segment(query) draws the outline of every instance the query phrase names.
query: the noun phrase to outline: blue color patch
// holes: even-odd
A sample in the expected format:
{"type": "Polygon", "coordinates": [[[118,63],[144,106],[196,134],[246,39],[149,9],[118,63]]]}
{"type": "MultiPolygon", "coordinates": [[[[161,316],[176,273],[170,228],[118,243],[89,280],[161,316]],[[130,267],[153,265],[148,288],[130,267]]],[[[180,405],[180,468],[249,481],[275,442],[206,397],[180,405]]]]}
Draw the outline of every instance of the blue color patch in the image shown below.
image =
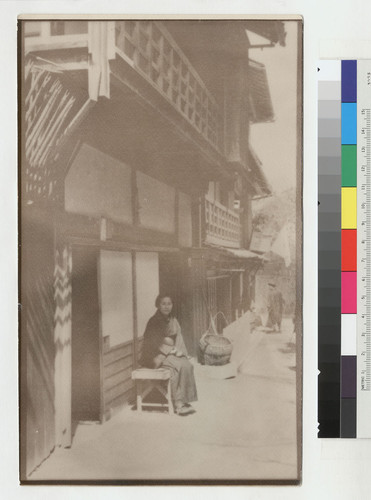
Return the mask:
{"type": "Polygon", "coordinates": [[[342,93],[341,101],[347,103],[356,102],[357,98],[357,60],[343,60],[341,66],[341,95],[342,93]]]}
{"type": "Polygon", "coordinates": [[[357,144],[357,103],[341,103],[341,144],[357,144]]]}

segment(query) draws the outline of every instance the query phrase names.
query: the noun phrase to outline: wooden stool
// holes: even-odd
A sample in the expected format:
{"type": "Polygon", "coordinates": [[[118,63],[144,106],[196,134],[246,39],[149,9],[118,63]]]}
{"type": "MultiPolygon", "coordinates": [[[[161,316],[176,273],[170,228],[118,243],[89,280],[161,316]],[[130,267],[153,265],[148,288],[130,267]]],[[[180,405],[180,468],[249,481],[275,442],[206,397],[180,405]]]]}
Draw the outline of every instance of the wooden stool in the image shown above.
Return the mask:
{"type": "Polygon", "coordinates": [[[168,408],[169,415],[173,415],[174,413],[171,397],[170,376],[170,371],[164,368],[153,369],[145,368],[140,368],[132,371],[132,380],[135,380],[136,384],[136,391],[137,411],[142,412],[143,406],[166,407],[168,408]],[[153,389],[157,389],[166,399],[167,403],[144,403],[143,400],[153,389]],[[166,383],[165,388],[163,382],[165,381],[166,383]]]}

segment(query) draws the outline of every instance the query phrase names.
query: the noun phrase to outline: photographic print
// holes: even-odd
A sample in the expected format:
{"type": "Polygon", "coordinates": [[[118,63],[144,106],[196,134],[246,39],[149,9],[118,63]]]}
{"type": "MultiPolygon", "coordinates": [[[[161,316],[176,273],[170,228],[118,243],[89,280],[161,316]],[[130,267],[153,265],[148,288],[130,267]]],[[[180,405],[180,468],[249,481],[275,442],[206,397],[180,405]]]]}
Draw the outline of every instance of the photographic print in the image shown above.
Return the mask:
{"type": "Polygon", "coordinates": [[[274,17],[162,19],[158,18],[23,16],[19,21],[19,128],[20,342],[20,480],[24,484],[299,484],[301,480],[302,354],[302,19],[296,16],[274,17]]]}

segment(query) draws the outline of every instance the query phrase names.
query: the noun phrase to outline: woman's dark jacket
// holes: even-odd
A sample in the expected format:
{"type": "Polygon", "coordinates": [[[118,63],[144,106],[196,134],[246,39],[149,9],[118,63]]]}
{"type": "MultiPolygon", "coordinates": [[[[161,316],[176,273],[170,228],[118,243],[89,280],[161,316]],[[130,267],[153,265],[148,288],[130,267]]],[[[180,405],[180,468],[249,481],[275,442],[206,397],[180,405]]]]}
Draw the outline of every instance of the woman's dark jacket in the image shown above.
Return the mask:
{"type": "Polygon", "coordinates": [[[150,319],[147,324],[144,334],[142,355],[140,363],[143,366],[151,368],[159,368],[169,353],[175,348],[186,356],[187,356],[187,351],[182,336],[180,326],[175,317],[171,316],[165,316],[158,310],[150,319]]]}

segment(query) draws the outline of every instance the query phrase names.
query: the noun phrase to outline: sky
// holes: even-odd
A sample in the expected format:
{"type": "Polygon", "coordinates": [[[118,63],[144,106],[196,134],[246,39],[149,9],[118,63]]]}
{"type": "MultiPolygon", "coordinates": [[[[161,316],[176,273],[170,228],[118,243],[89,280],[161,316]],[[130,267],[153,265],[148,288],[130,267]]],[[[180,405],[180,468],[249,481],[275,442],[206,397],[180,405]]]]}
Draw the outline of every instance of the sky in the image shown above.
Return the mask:
{"type": "Polygon", "coordinates": [[[250,59],[263,63],[266,67],[268,82],[270,90],[275,118],[273,123],[252,124],[250,139],[252,147],[263,164],[263,169],[274,192],[279,192],[296,185],[296,153],[297,86],[297,21],[289,21],[285,23],[286,39],[286,47],[277,45],[273,48],[255,49],[250,49],[249,54],[250,59]]]}

